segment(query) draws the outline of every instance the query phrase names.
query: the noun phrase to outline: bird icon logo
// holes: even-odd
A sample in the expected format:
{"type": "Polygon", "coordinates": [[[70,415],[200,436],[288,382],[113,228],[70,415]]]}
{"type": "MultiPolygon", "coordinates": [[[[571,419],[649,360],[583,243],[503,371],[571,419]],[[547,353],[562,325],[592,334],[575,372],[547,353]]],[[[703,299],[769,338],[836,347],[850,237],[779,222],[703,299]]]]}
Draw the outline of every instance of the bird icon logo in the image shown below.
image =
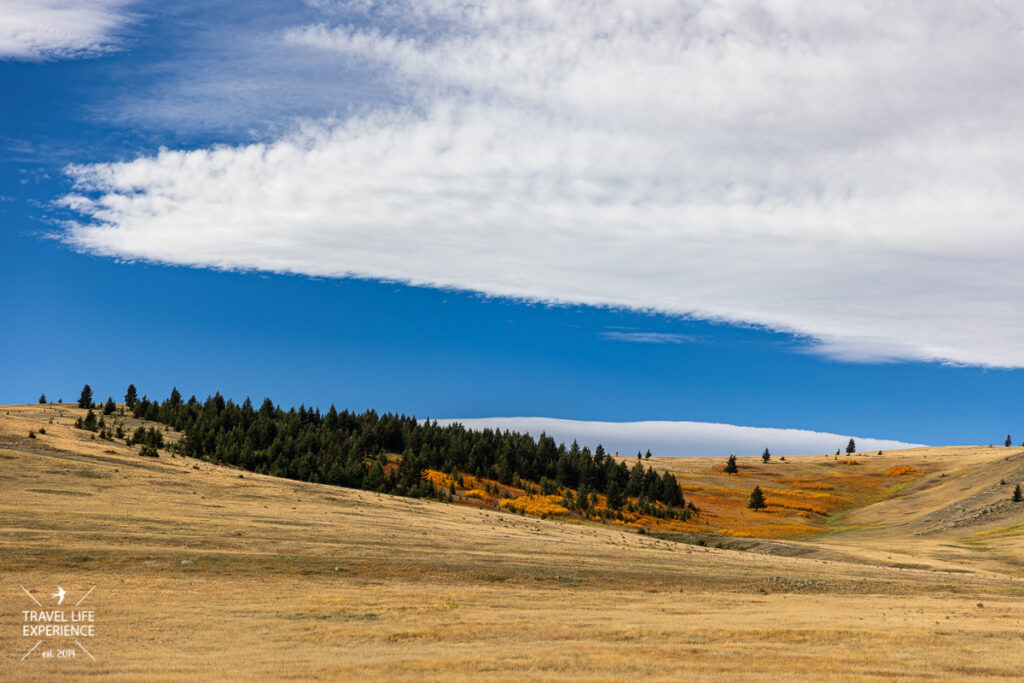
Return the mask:
{"type": "Polygon", "coordinates": [[[62,605],[66,592],[62,587],[58,585],[58,591],[50,596],[53,597],[58,598],[58,606],[62,605]]]}

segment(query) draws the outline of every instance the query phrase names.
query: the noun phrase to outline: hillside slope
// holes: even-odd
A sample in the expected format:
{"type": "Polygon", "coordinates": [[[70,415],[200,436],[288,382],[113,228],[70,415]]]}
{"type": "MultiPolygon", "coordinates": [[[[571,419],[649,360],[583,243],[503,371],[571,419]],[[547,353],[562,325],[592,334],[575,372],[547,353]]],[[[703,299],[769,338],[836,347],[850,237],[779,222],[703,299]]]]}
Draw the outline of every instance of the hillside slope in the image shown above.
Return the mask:
{"type": "Polygon", "coordinates": [[[561,522],[267,477],[168,455],[141,459],[136,448],[99,440],[69,426],[80,411],[66,406],[9,406],[0,409],[0,554],[2,642],[0,672],[5,680],[98,676],[137,680],[171,680],[197,676],[250,681],[254,677],[471,679],[654,678],[780,680],[867,679],[1019,680],[1024,653],[1018,630],[1023,581],[985,572],[963,573],[745,553],[675,543],[616,527],[561,522]],[[59,584],[76,601],[93,585],[88,601],[97,612],[98,634],[87,646],[95,662],[80,653],[73,662],[22,657],[33,641],[20,635],[20,613],[33,606],[20,587],[46,602],[59,584]],[[31,440],[26,434],[41,427],[48,432],[31,440]]]}
{"type": "Polygon", "coordinates": [[[912,555],[921,560],[934,560],[962,568],[977,568],[1024,576],[1024,503],[1013,503],[1011,498],[1014,485],[1024,481],[1024,452],[1016,448],[962,448],[927,449],[925,455],[942,463],[941,471],[930,476],[914,492],[849,511],[837,525],[837,533],[820,539],[823,543],[847,548],[874,549],[912,555]]]}

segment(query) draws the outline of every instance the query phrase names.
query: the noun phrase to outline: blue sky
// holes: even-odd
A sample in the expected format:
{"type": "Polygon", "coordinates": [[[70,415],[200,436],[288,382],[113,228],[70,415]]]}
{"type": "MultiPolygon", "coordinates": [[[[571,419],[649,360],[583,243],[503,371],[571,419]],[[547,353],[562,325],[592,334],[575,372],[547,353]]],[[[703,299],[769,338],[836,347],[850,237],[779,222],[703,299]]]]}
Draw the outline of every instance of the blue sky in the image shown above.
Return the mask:
{"type": "Polygon", "coordinates": [[[998,20],[979,11],[911,3],[903,16],[777,3],[712,6],[688,3],[639,9],[617,2],[554,8],[528,2],[91,3],[85,10],[65,3],[5,1],[0,20],[0,275],[7,322],[0,343],[0,402],[74,397],[86,381],[102,396],[121,396],[128,381],[161,398],[175,385],[187,392],[361,409],[370,407],[440,418],[527,416],[599,421],[687,421],[798,429],[935,444],[996,442],[1019,431],[1024,340],[1020,175],[1022,159],[1020,9],[1008,3],[998,20]]]}

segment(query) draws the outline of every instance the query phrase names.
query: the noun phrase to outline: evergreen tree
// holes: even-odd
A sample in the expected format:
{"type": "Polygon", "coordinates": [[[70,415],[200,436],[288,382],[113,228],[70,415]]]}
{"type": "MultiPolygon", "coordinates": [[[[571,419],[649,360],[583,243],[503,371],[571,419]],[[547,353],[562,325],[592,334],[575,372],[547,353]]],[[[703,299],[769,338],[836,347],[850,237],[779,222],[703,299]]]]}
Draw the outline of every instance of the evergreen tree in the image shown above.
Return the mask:
{"type": "Polygon", "coordinates": [[[665,472],[662,477],[661,482],[661,493],[660,500],[671,507],[683,506],[685,502],[683,496],[682,490],[678,483],[676,477],[669,472],[665,472]]]}
{"type": "Polygon", "coordinates": [[[105,415],[110,415],[114,413],[116,409],[116,406],[112,398],[108,396],[108,399],[104,406],[103,413],[105,415]]]}
{"type": "Polygon", "coordinates": [[[1024,494],[1023,496],[1020,484],[1016,484],[1012,497],[1012,502],[1022,502],[1024,499],[1024,494]]]}
{"type": "Polygon", "coordinates": [[[851,437],[846,447],[846,453],[851,456],[856,450],[855,440],[851,437]]]}
{"type": "Polygon", "coordinates": [[[643,466],[639,460],[630,471],[625,492],[627,497],[638,497],[643,493],[644,475],[645,474],[643,466]]]}
{"type": "Polygon", "coordinates": [[[47,402],[46,396],[44,392],[40,397],[38,402],[40,403],[38,404],[46,404],[47,402]]]}
{"type": "Polygon", "coordinates": [[[1009,433],[1006,437],[1004,445],[1006,446],[1004,447],[1010,447],[1012,443],[1012,439],[1010,434],[1009,433]]]}
{"type": "Polygon", "coordinates": [[[90,385],[86,384],[83,388],[77,405],[81,408],[91,408],[93,403],[93,394],[90,385]]]}
{"type": "Polygon", "coordinates": [[[748,504],[749,509],[759,510],[768,507],[762,491],[759,486],[755,486],[750,496],[748,504]]]}
{"type": "Polygon", "coordinates": [[[738,468],[735,454],[731,454],[728,458],[727,463],[723,471],[729,474],[738,473],[738,468]]]}
{"type": "Polygon", "coordinates": [[[644,457],[649,460],[652,456],[652,453],[649,448],[646,452],[644,457]]]}
{"type": "Polygon", "coordinates": [[[608,485],[606,493],[607,501],[607,505],[609,509],[618,510],[623,505],[623,499],[622,490],[617,482],[613,480],[608,485]]]}
{"type": "Polygon", "coordinates": [[[362,488],[373,491],[382,492],[386,490],[388,485],[388,481],[380,463],[375,461],[363,479],[362,488]]]}
{"type": "Polygon", "coordinates": [[[133,409],[138,400],[137,390],[134,384],[130,384],[127,389],[125,396],[125,402],[128,408],[133,409]]]}
{"type": "Polygon", "coordinates": [[[771,456],[770,452],[768,448],[766,448],[761,456],[764,463],[768,463],[770,461],[771,457],[771,456]]]}
{"type": "Polygon", "coordinates": [[[82,424],[83,428],[90,431],[96,431],[98,426],[96,414],[90,409],[87,414],[82,424]]]}

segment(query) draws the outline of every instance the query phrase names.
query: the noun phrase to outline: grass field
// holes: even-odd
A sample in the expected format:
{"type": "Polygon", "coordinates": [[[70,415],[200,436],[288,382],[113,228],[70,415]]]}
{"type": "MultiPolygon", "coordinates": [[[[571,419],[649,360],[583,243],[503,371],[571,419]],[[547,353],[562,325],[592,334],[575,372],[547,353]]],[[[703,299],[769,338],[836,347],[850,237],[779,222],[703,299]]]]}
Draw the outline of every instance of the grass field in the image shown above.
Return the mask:
{"type": "Polygon", "coordinates": [[[83,679],[174,680],[196,677],[224,679],[607,679],[640,677],[693,680],[1019,680],[1024,677],[1024,544],[1024,510],[1004,502],[1024,471],[1024,452],[1001,448],[926,449],[849,457],[803,456],[768,464],[742,459],[739,475],[721,474],[724,459],[651,459],[655,467],[674,472],[703,513],[692,526],[637,529],[558,516],[545,520],[495,509],[437,503],[277,479],[173,456],[141,459],[136,448],[100,440],[69,425],[84,412],[68,405],[0,407],[0,679],[9,680],[83,679]],[[75,602],[95,586],[83,604],[96,611],[96,635],[72,661],[22,657],[35,641],[22,636],[22,610],[35,608],[22,586],[48,606],[59,584],[75,602]],[[766,489],[771,507],[761,514],[743,506],[755,483],[766,489]]]}

